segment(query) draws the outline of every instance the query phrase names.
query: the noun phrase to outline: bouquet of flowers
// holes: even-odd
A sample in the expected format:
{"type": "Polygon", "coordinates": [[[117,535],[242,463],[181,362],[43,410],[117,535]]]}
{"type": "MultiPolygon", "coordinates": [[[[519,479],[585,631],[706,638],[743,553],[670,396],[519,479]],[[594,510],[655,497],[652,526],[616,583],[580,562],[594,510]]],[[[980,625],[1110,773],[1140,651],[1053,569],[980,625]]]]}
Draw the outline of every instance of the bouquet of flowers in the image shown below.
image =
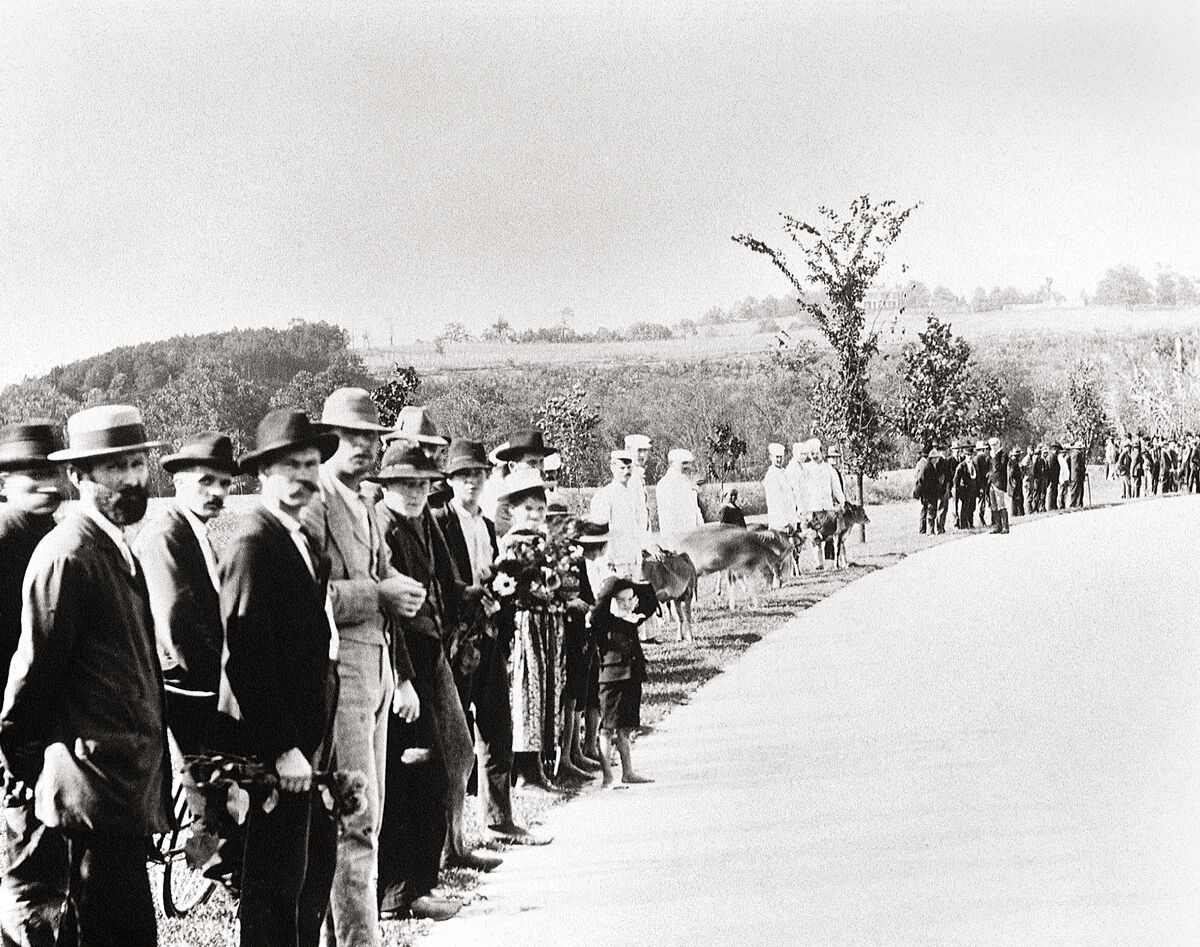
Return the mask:
{"type": "Polygon", "coordinates": [[[582,548],[572,541],[565,531],[554,529],[548,534],[532,533],[510,534],[504,549],[485,588],[486,593],[501,607],[509,606],[519,609],[536,609],[561,610],[577,598],[579,590],[577,570],[582,557],[582,548]]]}

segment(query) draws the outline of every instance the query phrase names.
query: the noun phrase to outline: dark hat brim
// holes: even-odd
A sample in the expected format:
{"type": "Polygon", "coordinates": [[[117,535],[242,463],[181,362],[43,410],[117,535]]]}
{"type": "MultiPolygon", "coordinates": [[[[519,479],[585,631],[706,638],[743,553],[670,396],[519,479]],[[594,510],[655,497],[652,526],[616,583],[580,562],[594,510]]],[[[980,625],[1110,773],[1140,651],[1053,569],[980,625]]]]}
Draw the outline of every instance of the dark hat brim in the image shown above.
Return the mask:
{"type": "Polygon", "coordinates": [[[445,471],[445,476],[450,477],[463,472],[472,471],[479,471],[489,475],[492,469],[490,464],[481,464],[477,462],[464,462],[454,465],[448,465],[445,471]]]}
{"type": "Polygon", "coordinates": [[[317,447],[322,463],[334,455],[339,445],[339,439],[336,433],[331,431],[320,431],[293,441],[276,443],[243,455],[238,465],[242,473],[256,474],[260,467],[282,454],[303,448],[317,447]]]}
{"type": "Polygon", "coordinates": [[[16,471],[32,470],[45,471],[58,470],[62,462],[51,461],[46,457],[17,457],[0,460],[0,473],[10,473],[16,471]]]}
{"type": "Polygon", "coordinates": [[[445,480],[446,474],[435,468],[418,467],[407,463],[384,467],[377,473],[367,476],[365,480],[378,483],[385,483],[406,480],[445,480]]]}
{"type": "Polygon", "coordinates": [[[235,476],[243,471],[238,462],[222,458],[196,456],[177,453],[161,458],[160,465],[167,473],[173,473],[193,467],[208,467],[235,476]]]}
{"type": "Polygon", "coordinates": [[[544,458],[559,452],[555,447],[546,444],[540,449],[530,445],[511,447],[495,452],[496,459],[503,462],[513,462],[530,453],[538,453],[544,458]]]}

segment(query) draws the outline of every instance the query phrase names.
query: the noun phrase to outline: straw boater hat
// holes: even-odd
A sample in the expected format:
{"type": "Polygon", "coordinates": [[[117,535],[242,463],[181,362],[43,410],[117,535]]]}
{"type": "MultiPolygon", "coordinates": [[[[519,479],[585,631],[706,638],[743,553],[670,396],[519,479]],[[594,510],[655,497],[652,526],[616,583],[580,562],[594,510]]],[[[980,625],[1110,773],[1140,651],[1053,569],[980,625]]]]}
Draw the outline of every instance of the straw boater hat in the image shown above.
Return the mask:
{"type": "Polygon", "coordinates": [[[573,541],[581,545],[589,545],[596,546],[606,544],[609,540],[608,525],[598,523],[586,518],[581,518],[576,521],[572,537],[573,541]]]}
{"type": "Polygon", "coordinates": [[[505,462],[497,455],[507,450],[509,446],[509,442],[505,441],[492,450],[487,456],[490,464],[493,467],[502,466],[505,462]]]}
{"type": "Polygon", "coordinates": [[[282,408],[268,413],[259,423],[256,434],[256,449],[243,455],[240,466],[244,472],[254,474],[264,464],[283,453],[301,448],[314,447],[319,450],[322,462],[329,459],[335,452],[339,443],[337,434],[310,420],[306,412],[294,409],[282,408]]]}
{"type": "Polygon", "coordinates": [[[835,443],[831,444],[827,452],[827,458],[841,457],[841,451],[839,446],[835,443]]]}
{"type": "Polygon", "coordinates": [[[555,448],[546,445],[541,431],[533,429],[523,429],[512,434],[505,445],[495,451],[494,455],[499,461],[514,462],[528,454],[537,454],[544,458],[556,452],[555,448]]]}
{"type": "Polygon", "coordinates": [[[406,406],[400,410],[395,428],[383,435],[383,439],[387,444],[397,440],[405,440],[433,446],[446,446],[450,441],[443,436],[427,408],[423,406],[406,406]]]}
{"type": "Polygon", "coordinates": [[[146,434],[141,413],[137,408],[125,405],[101,405],[78,412],[69,418],[67,424],[68,448],[47,454],[47,459],[53,462],[70,462],[165,446],[163,442],[149,439],[146,434]]]}
{"type": "Polygon", "coordinates": [[[378,408],[367,392],[360,388],[337,388],[324,401],[321,423],[331,428],[339,428],[375,432],[384,432],[390,430],[379,422],[378,408]]]}
{"type": "Polygon", "coordinates": [[[460,473],[476,470],[486,472],[491,470],[492,465],[481,442],[464,438],[453,438],[450,444],[445,467],[445,473],[447,477],[460,473]]]}
{"type": "Polygon", "coordinates": [[[418,445],[407,442],[398,442],[388,447],[381,461],[379,472],[363,479],[379,483],[387,483],[402,480],[442,480],[445,476],[433,460],[429,459],[418,445]]]}
{"type": "Polygon", "coordinates": [[[218,432],[203,432],[187,438],[176,453],[161,458],[161,466],[169,473],[199,466],[207,467],[234,475],[238,473],[240,468],[234,457],[232,441],[229,436],[218,432]]]}
{"type": "Polygon", "coordinates": [[[50,470],[58,466],[47,457],[60,448],[54,424],[47,420],[34,420],[9,425],[0,430],[0,472],[9,472],[19,470],[50,470]]]}
{"type": "Polygon", "coordinates": [[[631,434],[624,437],[624,448],[630,451],[643,450],[647,450],[651,449],[652,444],[651,440],[648,436],[641,434],[631,434]]]}
{"type": "Polygon", "coordinates": [[[501,482],[499,492],[498,499],[510,503],[517,503],[529,496],[539,496],[544,500],[546,496],[546,485],[538,471],[526,468],[522,468],[515,471],[501,482]]]}

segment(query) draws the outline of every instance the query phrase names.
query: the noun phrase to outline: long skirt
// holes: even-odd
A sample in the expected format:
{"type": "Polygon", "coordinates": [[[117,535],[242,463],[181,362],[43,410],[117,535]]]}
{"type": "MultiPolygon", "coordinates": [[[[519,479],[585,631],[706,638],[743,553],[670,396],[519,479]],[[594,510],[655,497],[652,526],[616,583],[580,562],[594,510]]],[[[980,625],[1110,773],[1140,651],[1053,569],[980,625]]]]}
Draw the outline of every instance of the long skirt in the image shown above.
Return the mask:
{"type": "Polygon", "coordinates": [[[565,684],[565,650],[563,646],[563,623],[561,614],[540,610],[518,610],[515,614],[511,664],[511,691],[513,722],[513,751],[553,754],[557,744],[559,715],[557,711],[565,684]]]}

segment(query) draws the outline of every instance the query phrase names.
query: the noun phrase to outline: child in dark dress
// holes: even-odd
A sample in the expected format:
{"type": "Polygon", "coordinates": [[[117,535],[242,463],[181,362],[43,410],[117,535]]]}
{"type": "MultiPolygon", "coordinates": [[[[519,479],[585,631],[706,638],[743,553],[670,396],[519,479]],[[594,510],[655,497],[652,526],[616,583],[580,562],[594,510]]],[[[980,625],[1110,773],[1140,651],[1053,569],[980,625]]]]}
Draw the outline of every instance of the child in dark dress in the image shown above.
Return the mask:
{"type": "Polygon", "coordinates": [[[600,647],[601,755],[604,788],[611,788],[615,784],[610,760],[614,740],[621,762],[623,784],[639,784],[653,781],[636,773],[631,760],[631,738],[633,731],[639,727],[642,685],[646,676],[645,661],[638,635],[638,627],[645,619],[635,583],[628,579],[615,577],[605,582],[592,613],[592,625],[600,647]]]}

